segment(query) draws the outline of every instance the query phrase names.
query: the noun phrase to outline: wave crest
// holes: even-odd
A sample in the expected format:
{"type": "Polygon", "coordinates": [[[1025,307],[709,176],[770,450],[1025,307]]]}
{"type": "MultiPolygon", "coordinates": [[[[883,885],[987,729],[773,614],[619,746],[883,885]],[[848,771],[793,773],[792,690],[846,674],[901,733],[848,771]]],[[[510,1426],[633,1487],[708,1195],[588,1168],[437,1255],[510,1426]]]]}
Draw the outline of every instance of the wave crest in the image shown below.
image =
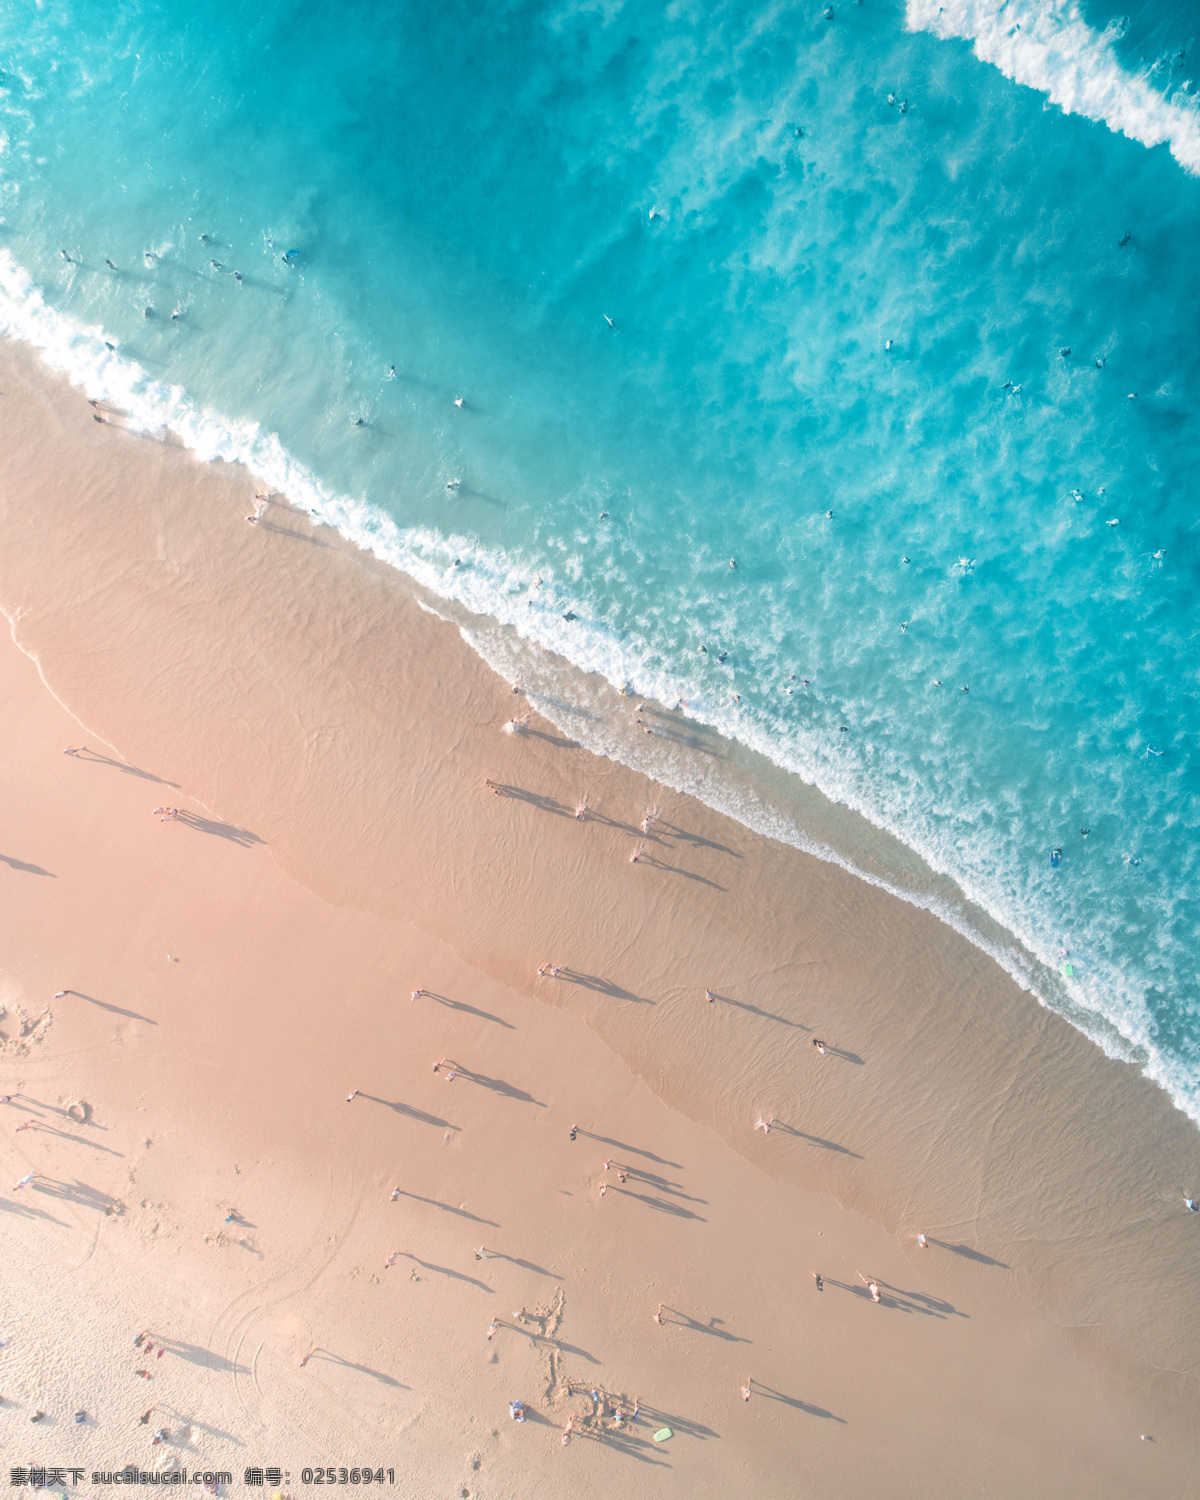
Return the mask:
{"type": "Polygon", "coordinates": [[[1200,173],[1200,111],[1174,102],[1141,77],[1129,74],[1121,65],[1110,43],[1120,32],[1111,27],[1101,35],[1086,24],[1075,0],[943,0],[907,0],[906,23],[910,31],[925,30],[943,39],[958,37],[973,41],[975,55],[1017,82],[1041,92],[1064,110],[1104,124],[1149,148],[1166,143],[1176,160],[1190,173],[1200,173]]]}

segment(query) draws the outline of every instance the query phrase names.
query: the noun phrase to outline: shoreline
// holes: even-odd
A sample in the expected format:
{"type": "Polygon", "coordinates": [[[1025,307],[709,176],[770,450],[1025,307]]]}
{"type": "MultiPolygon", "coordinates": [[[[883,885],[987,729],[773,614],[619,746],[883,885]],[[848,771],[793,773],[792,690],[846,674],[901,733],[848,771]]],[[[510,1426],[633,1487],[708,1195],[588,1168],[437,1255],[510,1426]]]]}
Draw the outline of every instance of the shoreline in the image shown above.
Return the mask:
{"type": "MultiPolygon", "coordinates": [[[[351,923],[414,925],[530,1009],[527,1027],[586,1037],[689,1131],[715,1131],[733,1182],[747,1172],[777,1194],[814,1196],[893,1244],[914,1275],[918,1227],[940,1248],[938,1274],[991,1305],[988,1339],[1006,1319],[1082,1363],[1114,1411],[1155,1411],[1181,1465],[1196,1428],[1195,1238],[1178,1196],[1200,1168],[1196,1131],[1153,1082],[1112,1060],[938,920],[817,859],[773,842],[620,764],[595,757],[536,715],[523,736],[501,733],[517,700],[451,626],[425,609],[390,568],[282,506],[253,529],[242,522],[253,487],[247,474],[93,422],[83,398],[6,343],[6,404],[12,443],[0,476],[0,603],[53,695],[122,757],[200,800],[205,820],[253,837],[224,839],[351,923]],[[657,834],[643,840],[637,821],[657,802],[657,834]],[[558,982],[536,977],[541,962],[564,965],[558,982]],[[582,791],[591,811],[582,823],[573,815],[582,791]],[[753,1121],[776,1117],[769,1137],[753,1121]]],[[[769,1261],[755,1272],[759,1313],[777,1294],[769,1261]]]]}
{"type": "Polygon", "coordinates": [[[455,597],[449,560],[456,547],[471,547],[470,539],[450,535],[442,545],[446,565],[433,583],[434,566],[406,544],[392,519],[331,492],[269,432],[212,417],[179,388],[162,385],[114,347],[44,302],[40,290],[7,252],[0,251],[0,286],[6,299],[9,336],[27,342],[45,363],[105,404],[139,436],[181,444],[201,460],[244,464],[257,479],[288,498],[313,526],[333,525],[345,545],[401,572],[407,592],[459,627],[486,663],[509,681],[542,678],[550,690],[529,697],[556,726],[603,757],[611,756],[765,835],[836,864],[854,876],[933,914],[1003,967],[1012,979],[1115,1059],[1136,1064],[1165,1091],[1179,1109],[1200,1126],[1188,1082],[1172,1077],[1173,1059],[1161,1055],[1148,1035],[1128,1035],[1100,1003],[1089,1004],[1075,993],[1089,967],[1076,953],[1070,984],[1020,924],[1000,916],[895,830],[852,803],[827,793],[746,740],[725,738],[717,725],[685,714],[676,721],[659,705],[669,754],[649,755],[627,722],[611,670],[606,678],[556,656],[553,648],[518,635],[513,625],[471,612],[482,600],[455,597]]]}

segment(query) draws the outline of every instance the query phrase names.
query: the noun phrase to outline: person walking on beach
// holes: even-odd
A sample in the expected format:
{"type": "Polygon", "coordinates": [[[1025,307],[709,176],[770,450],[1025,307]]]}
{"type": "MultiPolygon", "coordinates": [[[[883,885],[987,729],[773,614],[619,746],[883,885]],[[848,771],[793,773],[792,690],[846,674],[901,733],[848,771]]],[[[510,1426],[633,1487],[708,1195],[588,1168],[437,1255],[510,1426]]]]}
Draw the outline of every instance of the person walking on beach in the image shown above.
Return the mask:
{"type": "Polygon", "coordinates": [[[814,1272],[814,1279],[817,1292],[823,1292],[823,1278],[821,1274],[814,1272]]]}
{"type": "Polygon", "coordinates": [[[873,1302],[877,1304],[881,1302],[881,1296],[879,1286],[876,1280],[868,1278],[861,1273],[859,1273],[861,1279],[867,1287],[873,1302]]]}
{"type": "Polygon", "coordinates": [[[423,996],[423,989],[418,988],[412,991],[410,1001],[414,1003],[423,996]]]}
{"type": "Polygon", "coordinates": [[[827,1047],[823,1040],[822,1040],[813,1037],[812,1044],[822,1056],[827,1055],[827,1047]]]}
{"type": "Polygon", "coordinates": [[[708,1003],[714,1003],[717,997],[711,989],[706,988],[705,993],[705,998],[708,1003]]]}
{"type": "Polygon", "coordinates": [[[300,1367],[305,1367],[313,1355],[316,1351],[316,1346],[312,1346],[302,1358],[300,1362],[300,1367]]]}
{"type": "Polygon", "coordinates": [[[923,1232],[918,1234],[917,1239],[917,1246],[923,1250],[928,1248],[928,1240],[926,1235],[923,1232]]]}
{"type": "Polygon", "coordinates": [[[486,1337],[490,1341],[494,1338],[498,1330],[498,1322],[494,1316],[487,1331],[486,1337]]]}
{"type": "Polygon", "coordinates": [[[746,1384],[740,1389],[740,1393],[744,1402],[748,1402],[752,1393],[752,1378],[748,1378],[746,1384]]]}
{"type": "Polygon", "coordinates": [[[664,1310],[664,1305],[661,1301],[657,1309],[653,1315],[653,1319],[660,1327],[663,1323],[663,1319],[662,1315],[664,1310]]]}

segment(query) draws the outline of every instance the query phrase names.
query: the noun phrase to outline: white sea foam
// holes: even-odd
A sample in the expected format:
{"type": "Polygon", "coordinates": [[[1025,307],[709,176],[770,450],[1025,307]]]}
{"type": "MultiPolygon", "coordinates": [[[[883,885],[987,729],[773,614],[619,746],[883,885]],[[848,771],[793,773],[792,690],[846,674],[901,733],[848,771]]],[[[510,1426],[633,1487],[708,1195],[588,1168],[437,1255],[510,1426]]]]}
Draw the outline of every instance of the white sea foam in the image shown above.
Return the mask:
{"type": "MultiPolygon", "coordinates": [[[[1069,1019],[1111,1056],[1135,1060],[1200,1124],[1200,1098],[1195,1083],[1151,1043],[1143,1006],[1123,992],[1120,974],[1097,972],[1091,984],[1077,986],[1078,1005],[1044,987],[1039,962],[1049,970],[1055,963],[1028,923],[964,879],[951,850],[925,846],[870,799],[847,768],[840,773],[789,727],[712,700],[642,642],[630,641],[588,616],[568,582],[543,564],[538,578],[526,559],[424,527],[403,528],[375,506],[332,492],[271,433],[252,422],[230,420],[203,409],[182,388],[153,379],[98,328],[82,328],[46,302],[40,290],[6,250],[0,249],[0,330],[37,348],[45,362],[92,396],[128,412],[127,424],[146,433],[168,429],[201,459],[238,462],[317,521],[334,526],[361,546],[442,597],[513,628],[520,638],[556,652],[582,671],[598,673],[614,685],[630,682],[639,694],[670,705],[683,697],[693,718],[756,751],[915,847],[932,870],[957,881],[965,897],[1015,936],[1012,942],[993,942],[972,925],[959,905],[868,872],[745,790],[726,786],[710,775],[680,778],[665,765],[645,763],[639,767],[763,833],[835,864],[934,914],[992,956],[1021,986],[1069,1019]]],[[[586,734],[572,718],[568,727],[600,754],[640,763],[642,752],[605,735],[599,722],[586,734]]],[[[503,673],[503,664],[483,634],[467,633],[476,649],[503,673]]],[[[558,711],[548,698],[538,705],[554,720],[558,711]]]]}
{"type": "Polygon", "coordinates": [[[942,38],[958,37],[973,41],[975,54],[1019,83],[1038,90],[1069,113],[1081,114],[1149,147],[1167,143],[1173,156],[1190,172],[1200,172],[1200,112],[1184,98],[1169,99],[1144,77],[1129,74],[1120,64],[1107,34],[1088,27],[1075,0],[932,0],[907,0],[906,24],[910,30],[926,30],[942,38]]]}

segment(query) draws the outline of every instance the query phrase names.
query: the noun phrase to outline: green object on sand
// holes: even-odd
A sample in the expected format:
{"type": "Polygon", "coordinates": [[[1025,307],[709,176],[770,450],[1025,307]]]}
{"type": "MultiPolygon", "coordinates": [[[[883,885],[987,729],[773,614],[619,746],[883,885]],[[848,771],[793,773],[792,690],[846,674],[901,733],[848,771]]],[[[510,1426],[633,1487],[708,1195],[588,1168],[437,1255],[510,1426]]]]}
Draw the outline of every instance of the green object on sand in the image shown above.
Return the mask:
{"type": "Polygon", "coordinates": [[[661,1442],[671,1438],[673,1434],[672,1430],[667,1427],[663,1427],[653,1434],[654,1441],[661,1442]]]}
{"type": "Polygon", "coordinates": [[[1065,962],[1063,965],[1063,973],[1065,977],[1070,978],[1074,977],[1074,970],[1073,965],[1069,962],[1065,962]]]}

